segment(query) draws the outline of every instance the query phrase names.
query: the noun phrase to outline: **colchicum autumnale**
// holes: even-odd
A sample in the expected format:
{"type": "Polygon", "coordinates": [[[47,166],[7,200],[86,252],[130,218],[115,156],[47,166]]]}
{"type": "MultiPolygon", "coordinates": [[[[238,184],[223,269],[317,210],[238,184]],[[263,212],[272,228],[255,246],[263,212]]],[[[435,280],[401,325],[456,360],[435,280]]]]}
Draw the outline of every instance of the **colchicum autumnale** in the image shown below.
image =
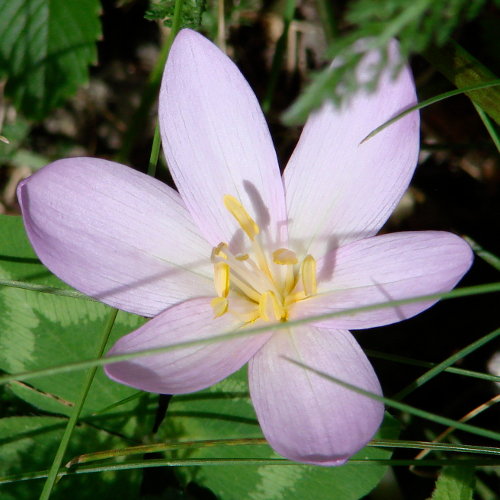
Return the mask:
{"type": "MultiPolygon", "coordinates": [[[[380,385],[370,363],[348,329],[370,328],[404,320],[430,307],[435,300],[342,315],[306,324],[285,326],[291,320],[388,301],[451,290],[471,265],[472,255],[467,243],[453,234],[435,231],[407,232],[376,236],[408,186],[417,161],[419,142],[419,113],[409,114],[364,143],[360,142],[373,129],[416,101],[414,83],[407,67],[395,79],[385,70],[375,93],[359,93],[338,109],[327,103],[310,117],[282,177],[265,119],[254,94],[234,64],[210,42],[194,31],[184,30],[178,34],[168,58],[160,95],[159,116],[164,152],[178,192],[159,181],[113,162],[92,158],[70,158],[51,163],[20,184],[18,193],[27,233],[40,259],[50,270],[73,287],[112,306],[154,319],[117,342],[109,353],[118,354],[212,337],[230,331],[282,322],[282,329],[179,349],[105,366],[109,378],[149,392],[176,394],[201,390],[219,381],[248,363],[250,395],[265,437],[277,452],[294,461],[323,465],[341,465],[371,439],[382,421],[384,409],[380,402],[347,389],[293,363],[290,359],[370,392],[381,395],[380,385]]],[[[370,52],[361,62],[358,78],[369,79],[379,55],[370,52]]],[[[389,45],[389,60],[398,59],[397,43],[389,45]]]]}

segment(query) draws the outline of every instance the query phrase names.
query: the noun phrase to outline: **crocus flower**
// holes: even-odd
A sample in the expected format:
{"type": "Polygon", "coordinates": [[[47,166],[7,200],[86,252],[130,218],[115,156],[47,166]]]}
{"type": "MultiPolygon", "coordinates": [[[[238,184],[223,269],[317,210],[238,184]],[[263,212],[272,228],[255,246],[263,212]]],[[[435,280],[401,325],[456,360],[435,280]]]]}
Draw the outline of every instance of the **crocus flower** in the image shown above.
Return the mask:
{"type": "MultiPolygon", "coordinates": [[[[93,158],[73,158],[53,162],[22,183],[18,192],[27,233],[40,259],[50,270],[73,287],[112,306],[154,319],[117,342],[109,353],[120,354],[216,336],[225,332],[283,322],[282,328],[179,349],[108,365],[105,372],[114,380],[149,392],[175,394],[201,390],[219,381],[248,363],[249,388],[253,404],[265,437],[276,451],[291,460],[320,465],[341,465],[371,439],[384,417],[382,403],[343,387],[302,366],[307,366],[370,392],[381,395],[379,382],[366,356],[348,329],[360,329],[393,323],[417,315],[436,301],[417,302],[287,326],[291,320],[383,302],[451,290],[470,266],[472,257],[469,246],[456,235],[439,231],[408,232],[375,236],[407,188],[417,161],[419,138],[419,116],[413,112],[360,145],[370,131],[416,101],[414,85],[407,67],[395,79],[385,70],[375,93],[360,93],[338,109],[327,103],[309,118],[282,178],[270,135],[256,98],[235,65],[209,41],[191,30],[182,30],[174,42],[167,63],[160,93],[159,116],[164,151],[178,192],[156,180],[117,163],[93,158]]],[[[368,79],[379,57],[372,52],[364,58],[358,73],[360,79],[368,79]]],[[[395,41],[388,47],[391,62],[399,56],[395,41]]]]}

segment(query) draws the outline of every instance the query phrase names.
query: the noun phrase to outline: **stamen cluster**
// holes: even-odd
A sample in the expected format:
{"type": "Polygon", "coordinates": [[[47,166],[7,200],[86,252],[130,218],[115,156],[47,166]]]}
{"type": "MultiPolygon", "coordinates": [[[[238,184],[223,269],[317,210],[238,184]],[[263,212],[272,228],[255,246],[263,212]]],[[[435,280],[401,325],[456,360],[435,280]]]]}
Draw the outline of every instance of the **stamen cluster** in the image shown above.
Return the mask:
{"type": "Polygon", "coordinates": [[[259,319],[266,321],[288,321],[290,309],[294,303],[312,296],[317,293],[316,269],[316,261],[311,255],[307,255],[300,264],[294,251],[286,248],[279,248],[271,252],[263,247],[259,238],[260,229],[258,225],[238,200],[230,195],[224,195],[224,204],[251,242],[250,253],[233,255],[227,243],[222,242],[213,249],[211,259],[214,266],[214,283],[217,296],[211,302],[216,318],[229,312],[234,314],[245,323],[252,323],[259,319]]]}

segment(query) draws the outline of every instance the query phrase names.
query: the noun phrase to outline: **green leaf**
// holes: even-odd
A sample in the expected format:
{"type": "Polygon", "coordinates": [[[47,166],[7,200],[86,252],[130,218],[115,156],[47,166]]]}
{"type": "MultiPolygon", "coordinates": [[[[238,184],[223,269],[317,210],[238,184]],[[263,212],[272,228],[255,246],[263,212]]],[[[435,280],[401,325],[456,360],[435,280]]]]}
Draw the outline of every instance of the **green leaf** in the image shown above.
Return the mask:
{"type": "Polygon", "coordinates": [[[6,93],[13,101],[15,105],[25,116],[37,120],[41,119],[75,92],[80,86],[88,81],[88,66],[97,60],[96,40],[102,35],[98,16],[100,7],[99,0],[0,0],[0,77],[7,78],[6,93]]]}
{"type": "MultiPolygon", "coordinates": [[[[51,366],[57,363],[63,363],[92,358],[95,354],[95,346],[107,316],[108,307],[103,304],[9,287],[0,287],[0,368],[10,373],[22,372],[51,366]]],[[[69,288],[54,276],[38,261],[25,235],[21,217],[0,216],[0,233],[6,236],[0,240],[0,279],[18,279],[65,288],[69,288]]],[[[10,385],[10,390],[19,397],[44,411],[67,415],[71,412],[72,404],[80,393],[85,371],[76,371],[70,373],[33,379],[29,384],[14,383],[10,385]]],[[[86,418],[138,392],[111,381],[99,370],[88,397],[81,417],[86,418]]],[[[124,405],[116,407],[93,419],[106,423],[106,427],[119,429],[122,434],[135,435],[137,424],[144,420],[145,407],[137,401],[132,401],[124,405]],[[130,420],[129,413],[137,407],[140,411],[134,419],[130,420]]],[[[141,318],[124,312],[119,312],[112,335],[112,341],[138,327],[145,321],[141,318]]]]}
{"type": "MultiPolygon", "coordinates": [[[[249,498],[256,500],[268,500],[285,498],[289,500],[312,498],[319,500],[338,498],[345,500],[354,500],[362,497],[375,487],[385,472],[385,467],[376,464],[358,465],[347,465],[329,468],[301,465],[261,465],[242,465],[180,468],[179,472],[185,482],[193,481],[212,490],[220,499],[227,500],[249,498]]],[[[253,438],[263,438],[249,397],[245,369],[242,370],[209,389],[195,394],[175,396],[170,405],[167,419],[160,431],[164,437],[186,440],[196,439],[253,438]]],[[[277,454],[267,445],[226,446],[199,448],[172,452],[170,458],[278,458],[277,454]]],[[[391,451],[374,448],[364,448],[353,458],[390,458],[391,451]]],[[[380,437],[393,438],[398,435],[398,425],[388,416],[380,432],[380,437]]]]}
{"type": "Polygon", "coordinates": [[[465,466],[448,466],[443,468],[441,473],[437,481],[435,489],[432,496],[432,500],[472,500],[473,496],[475,480],[474,475],[474,468],[465,466]]]}
{"type": "MultiPolygon", "coordinates": [[[[0,419],[0,477],[2,477],[47,469],[51,458],[54,454],[66,423],[66,419],[51,417],[12,417],[0,419]]],[[[62,479],[58,484],[51,498],[65,500],[69,498],[73,500],[88,499],[91,491],[92,498],[119,498],[123,500],[138,498],[141,476],[139,471],[128,471],[122,474],[108,471],[100,474],[97,482],[94,475],[73,476],[62,479]]],[[[121,440],[111,434],[86,426],[76,428],[68,451],[73,455],[97,449],[105,449],[120,446],[121,440]]],[[[38,497],[43,485],[42,481],[25,481],[17,483],[0,485],[0,499],[5,500],[30,500],[38,497]]]]}

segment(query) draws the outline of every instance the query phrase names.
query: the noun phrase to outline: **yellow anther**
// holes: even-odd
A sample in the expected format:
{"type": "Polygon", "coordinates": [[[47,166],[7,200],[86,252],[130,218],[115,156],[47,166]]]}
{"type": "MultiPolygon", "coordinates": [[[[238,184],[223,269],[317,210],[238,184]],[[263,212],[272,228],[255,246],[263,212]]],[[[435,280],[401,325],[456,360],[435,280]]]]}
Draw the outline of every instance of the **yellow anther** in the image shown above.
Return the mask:
{"type": "Polygon", "coordinates": [[[218,261],[222,258],[222,259],[227,260],[227,254],[224,252],[226,251],[228,247],[227,243],[222,242],[212,249],[211,258],[211,262],[214,263],[218,261]]]}
{"type": "Polygon", "coordinates": [[[280,265],[292,265],[297,264],[298,261],[295,252],[285,248],[279,248],[273,252],[272,257],[273,255],[273,262],[280,265]]]}
{"type": "Polygon", "coordinates": [[[237,221],[240,226],[247,235],[253,242],[255,236],[259,234],[259,227],[257,224],[248,213],[243,206],[237,199],[230,195],[224,195],[224,204],[226,208],[237,221]]]}
{"type": "Polygon", "coordinates": [[[247,254],[239,254],[235,256],[236,260],[241,261],[245,261],[249,259],[249,255],[247,254]]]}
{"type": "Polygon", "coordinates": [[[280,248],[275,250],[272,255],[274,263],[279,265],[286,266],[286,268],[282,274],[284,281],[281,291],[283,296],[287,296],[293,288],[295,284],[294,265],[297,264],[298,260],[295,252],[285,248],[280,248]]]}
{"type": "Polygon", "coordinates": [[[311,255],[307,255],[303,261],[301,267],[301,274],[304,291],[305,296],[308,297],[317,293],[316,266],[316,261],[311,255]]]}
{"type": "Polygon", "coordinates": [[[266,321],[275,321],[280,320],[284,318],[286,312],[282,305],[278,300],[275,295],[272,291],[268,291],[262,294],[261,294],[258,307],[259,307],[259,316],[266,321]]]}
{"type": "Polygon", "coordinates": [[[215,318],[219,317],[226,313],[228,309],[228,302],[227,298],[223,297],[216,297],[211,300],[211,306],[213,309],[215,318]]]}
{"type": "Polygon", "coordinates": [[[229,292],[230,278],[230,268],[228,264],[224,262],[216,262],[214,265],[214,281],[216,292],[219,297],[227,297],[229,292]]]}

